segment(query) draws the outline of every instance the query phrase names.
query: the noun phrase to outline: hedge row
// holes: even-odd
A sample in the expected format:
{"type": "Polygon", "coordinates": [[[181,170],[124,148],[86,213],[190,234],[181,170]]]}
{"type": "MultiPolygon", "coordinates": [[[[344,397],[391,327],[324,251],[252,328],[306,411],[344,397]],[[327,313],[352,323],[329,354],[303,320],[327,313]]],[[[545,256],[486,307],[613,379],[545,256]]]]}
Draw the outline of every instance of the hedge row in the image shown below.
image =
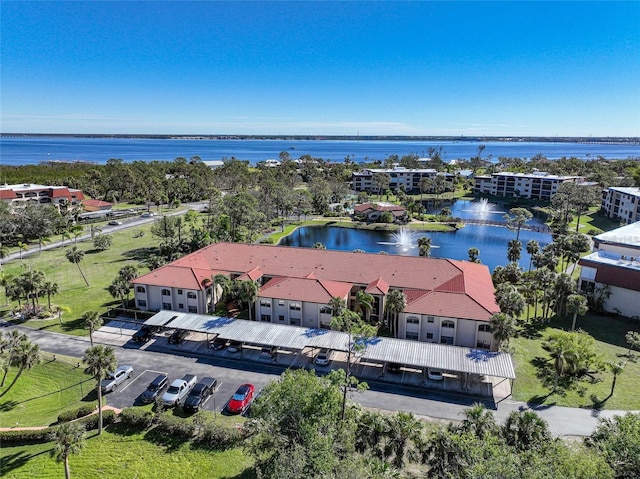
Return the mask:
{"type": "MultiPolygon", "coordinates": [[[[50,441],[51,434],[56,431],[57,425],[39,430],[20,430],[0,431],[0,443],[5,444],[13,444],[17,445],[24,444],[40,443],[50,441]]],[[[87,431],[97,429],[99,418],[97,414],[78,419],[78,422],[84,424],[87,431]]],[[[103,425],[108,425],[114,423],[116,417],[114,411],[110,410],[103,411],[103,425]]]]}
{"type": "Polygon", "coordinates": [[[72,421],[73,420],[87,416],[96,410],[96,405],[90,404],[92,405],[86,405],[79,408],[61,413],[58,417],[58,422],[59,424],[72,421]]]}

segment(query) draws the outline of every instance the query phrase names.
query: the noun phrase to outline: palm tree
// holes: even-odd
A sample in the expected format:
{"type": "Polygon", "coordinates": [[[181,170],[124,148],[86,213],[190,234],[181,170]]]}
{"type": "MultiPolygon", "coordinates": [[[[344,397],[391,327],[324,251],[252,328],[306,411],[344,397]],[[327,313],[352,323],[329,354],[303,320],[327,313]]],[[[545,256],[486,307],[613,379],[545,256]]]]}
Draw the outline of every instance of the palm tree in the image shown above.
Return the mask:
{"type": "Polygon", "coordinates": [[[623,372],[626,365],[627,364],[623,362],[616,361],[614,362],[608,362],[607,365],[613,375],[613,377],[610,394],[607,398],[608,399],[613,396],[618,376],[623,372]]]}
{"type": "Polygon", "coordinates": [[[342,315],[346,309],[346,302],[344,298],[338,297],[333,297],[329,302],[329,306],[332,310],[332,317],[338,317],[342,315]]]}
{"type": "Polygon", "coordinates": [[[431,238],[429,238],[425,236],[419,238],[417,243],[419,248],[419,256],[424,257],[429,257],[430,255],[432,245],[431,244],[431,238]]]}
{"type": "Polygon", "coordinates": [[[22,253],[23,251],[27,251],[29,247],[27,243],[24,243],[20,241],[18,241],[17,244],[17,246],[19,254],[19,258],[22,262],[23,256],[22,258],[22,253]]]}
{"type": "Polygon", "coordinates": [[[35,309],[36,302],[38,297],[38,293],[41,289],[45,281],[45,276],[43,272],[38,270],[28,269],[19,276],[18,280],[27,299],[31,298],[32,303],[35,309]]]}
{"type": "Polygon", "coordinates": [[[13,358],[15,364],[19,366],[19,370],[11,383],[7,388],[0,396],[4,396],[15,384],[25,369],[30,369],[33,365],[37,364],[41,361],[40,350],[40,345],[30,342],[26,336],[19,344],[13,358]]]}
{"type": "Polygon", "coordinates": [[[495,417],[491,412],[487,410],[483,404],[475,403],[472,406],[464,411],[465,418],[462,422],[461,426],[464,431],[473,433],[478,439],[482,440],[491,433],[497,430],[498,426],[496,422],[495,417]]]}
{"type": "Polygon", "coordinates": [[[533,257],[538,254],[539,254],[540,248],[539,243],[535,240],[531,240],[527,242],[526,246],[526,250],[530,257],[529,267],[528,270],[531,271],[533,257]]]}
{"type": "Polygon", "coordinates": [[[70,479],[69,456],[80,452],[84,446],[84,442],[86,435],[86,430],[84,425],[78,422],[67,422],[55,428],[51,435],[51,440],[55,442],[54,448],[52,449],[50,454],[59,462],[64,462],[65,478],[70,479]]]}
{"type": "Polygon", "coordinates": [[[412,413],[399,412],[394,415],[387,417],[387,429],[386,434],[387,438],[384,450],[385,458],[393,457],[393,465],[400,470],[403,467],[405,458],[408,452],[413,455],[411,448],[419,439],[422,433],[423,426],[420,420],[415,417],[412,413]]]}
{"type": "Polygon", "coordinates": [[[400,290],[391,290],[386,297],[385,306],[385,310],[387,314],[387,322],[390,326],[390,330],[394,337],[397,336],[398,330],[398,318],[400,313],[406,308],[406,295],[400,290]]]}
{"type": "Polygon", "coordinates": [[[516,320],[507,314],[505,313],[497,313],[491,316],[490,321],[493,337],[497,342],[497,349],[500,350],[508,348],[510,338],[516,333],[516,320]]]}
{"type": "Polygon", "coordinates": [[[542,344],[543,348],[550,353],[553,363],[555,374],[552,392],[555,393],[557,389],[560,377],[562,377],[566,371],[572,370],[577,359],[575,352],[571,349],[567,343],[563,341],[558,341],[550,340],[542,344]]]}
{"type": "Polygon", "coordinates": [[[69,249],[65,255],[68,260],[73,263],[77,265],[81,275],[87,286],[90,286],[80,266],[80,262],[84,259],[84,251],[78,249],[77,246],[73,246],[73,247],[69,249]]]}
{"type": "Polygon", "coordinates": [[[534,448],[542,447],[549,443],[552,437],[549,431],[547,423],[533,411],[525,410],[527,411],[514,411],[510,413],[503,428],[503,436],[508,445],[515,448],[520,451],[525,451],[534,448]]]}
{"type": "Polygon", "coordinates": [[[119,270],[118,277],[127,282],[129,282],[136,278],[138,275],[138,271],[136,267],[132,265],[126,265],[119,270]]]}
{"type": "Polygon", "coordinates": [[[84,227],[81,225],[76,224],[76,225],[71,226],[70,231],[70,232],[74,237],[74,244],[77,244],[77,239],[84,231],[84,227]]]}
{"type": "Polygon", "coordinates": [[[428,464],[430,477],[438,478],[463,477],[463,473],[466,465],[466,460],[457,429],[451,424],[446,427],[439,427],[426,438],[420,445],[420,451],[422,458],[422,462],[428,464]]]}
{"type": "Polygon", "coordinates": [[[521,258],[522,244],[519,240],[510,240],[508,243],[508,252],[507,257],[510,262],[516,263],[521,258]]]}
{"type": "Polygon", "coordinates": [[[5,305],[9,305],[9,295],[8,290],[13,280],[13,276],[2,271],[1,273],[0,271],[0,286],[4,288],[5,296],[5,305]]]}
{"type": "Polygon", "coordinates": [[[566,312],[566,306],[568,297],[576,291],[576,282],[566,273],[559,273],[556,277],[553,286],[555,309],[556,314],[560,316],[564,316],[566,312]]]}
{"type": "Polygon", "coordinates": [[[473,247],[468,249],[468,251],[469,261],[475,263],[480,263],[479,256],[480,252],[478,248],[473,247]]]}
{"type": "Polygon", "coordinates": [[[47,295],[48,307],[49,310],[51,310],[51,296],[53,296],[59,293],[59,288],[58,284],[50,281],[46,281],[43,285],[41,291],[45,294],[47,295]]]}
{"type": "Polygon", "coordinates": [[[2,380],[0,387],[3,387],[10,367],[12,366],[15,360],[16,355],[22,342],[28,341],[27,335],[16,330],[11,330],[7,337],[3,339],[3,350],[8,348],[7,361],[7,366],[4,372],[2,380]]]}
{"type": "Polygon", "coordinates": [[[519,207],[515,208],[511,208],[508,213],[503,216],[507,224],[507,227],[511,230],[516,230],[517,234],[516,241],[518,241],[521,228],[533,217],[532,213],[524,208],[519,207]]]}
{"type": "Polygon", "coordinates": [[[92,347],[94,346],[93,339],[93,332],[100,328],[103,324],[103,320],[97,311],[85,311],[81,317],[85,324],[85,329],[88,329],[90,334],[90,343],[92,347]]]}
{"type": "MultiPolygon", "coordinates": [[[[5,258],[9,256],[10,252],[9,248],[0,242],[0,260],[5,258]]],[[[2,269],[2,267],[0,263],[0,272],[2,269]]]]}
{"type": "Polygon", "coordinates": [[[315,242],[312,247],[313,249],[317,249],[326,250],[326,246],[323,243],[319,242],[315,242]]]}
{"type": "Polygon", "coordinates": [[[572,324],[571,331],[575,330],[576,323],[576,319],[578,315],[584,315],[588,310],[588,303],[587,298],[579,294],[573,294],[568,296],[567,301],[566,309],[569,314],[573,314],[572,324]]]}
{"type": "Polygon", "coordinates": [[[374,297],[362,290],[358,290],[356,294],[355,300],[354,311],[364,316],[365,321],[369,322],[369,316],[373,307],[374,297]]]}
{"type": "Polygon", "coordinates": [[[223,274],[216,274],[213,278],[213,282],[216,294],[219,287],[221,291],[220,293],[220,297],[215,301],[216,303],[222,300],[230,293],[231,289],[231,282],[230,278],[223,274]]]}
{"type": "Polygon", "coordinates": [[[39,250],[39,255],[41,255],[42,248],[43,244],[47,244],[51,242],[51,240],[50,236],[45,236],[47,235],[43,236],[39,236],[38,238],[39,250]]]}
{"type": "Polygon", "coordinates": [[[98,412],[99,416],[98,425],[98,435],[102,435],[103,424],[102,401],[102,393],[100,383],[106,376],[110,372],[117,368],[117,361],[112,347],[106,347],[101,345],[97,345],[87,349],[84,354],[83,361],[87,366],[86,371],[89,374],[96,380],[96,388],[98,399],[98,412]]]}
{"type": "Polygon", "coordinates": [[[129,282],[118,276],[109,286],[107,289],[112,297],[120,299],[122,304],[122,308],[126,309],[127,306],[125,302],[125,298],[128,302],[128,298],[130,291],[130,286],[129,282]]]}
{"type": "Polygon", "coordinates": [[[68,306],[60,305],[56,305],[54,308],[54,312],[58,315],[59,323],[62,324],[62,314],[65,312],[71,312],[71,310],[68,306]]]}
{"type": "Polygon", "coordinates": [[[253,304],[256,299],[258,295],[259,290],[258,286],[254,281],[250,280],[243,281],[238,281],[236,284],[236,292],[239,300],[243,303],[247,303],[248,309],[249,320],[252,320],[252,314],[253,304]]]}
{"type": "Polygon", "coordinates": [[[364,410],[357,420],[356,442],[355,446],[357,451],[361,453],[368,451],[378,458],[383,458],[383,451],[381,447],[382,442],[387,430],[387,423],[382,415],[378,412],[364,410]]]}

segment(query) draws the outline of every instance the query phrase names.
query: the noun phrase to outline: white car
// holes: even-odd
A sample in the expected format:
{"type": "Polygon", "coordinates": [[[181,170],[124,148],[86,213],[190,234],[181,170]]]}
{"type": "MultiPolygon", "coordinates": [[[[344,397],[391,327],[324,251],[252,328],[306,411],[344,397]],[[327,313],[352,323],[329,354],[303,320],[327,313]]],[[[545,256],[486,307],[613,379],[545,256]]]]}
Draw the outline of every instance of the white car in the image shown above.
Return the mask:
{"type": "Polygon", "coordinates": [[[436,381],[439,381],[443,379],[443,375],[442,371],[429,368],[427,374],[429,379],[436,381]]]}
{"type": "Polygon", "coordinates": [[[118,385],[119,385],[127,379],[131,377],[133,373],[133,367],[128,365],[124,365],[119,367],[112,373],[108,373],[106,377],[100,383],[101,389],[103,393],[107,393],[112,391],[116,389],[118,385]]]}
{"type": "Polygon", "coordinates": [[[326,366],[329,364],[331,355],[328,349],[321,349],[318,353],[315,358],[314,363],[319,366],[326,366]]]}

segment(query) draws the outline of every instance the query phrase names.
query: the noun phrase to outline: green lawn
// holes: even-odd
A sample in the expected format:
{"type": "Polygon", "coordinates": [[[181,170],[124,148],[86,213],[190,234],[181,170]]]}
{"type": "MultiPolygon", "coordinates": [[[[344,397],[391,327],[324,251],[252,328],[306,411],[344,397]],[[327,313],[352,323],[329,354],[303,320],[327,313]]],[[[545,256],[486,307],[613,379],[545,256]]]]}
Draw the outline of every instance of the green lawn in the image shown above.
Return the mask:
{"type": "MultiPolygon", "coordinates": [[[[553,382],[544,384],[540,375],[545,369],[549,355],[542,347],[542,342],[556,329],[570,330],[570,319],[553,319],[550,323],[527,328],[516,338],[510,342],[514,352],[517,378],[514,383],[513,396],[517,400],[564,406],[589,408],[594,406],[594,402],[601,401],[610,394],[613,375],[607,371],[596,374],[593,380],[581,380],[571,387],[550,395],[553,382]]],[[[618,377],[614,395],[600,406],[609,409],[640,410],[640,397],[637,393],[637,386],[640,382],[640,352],[636,352],[637,362],[627,358],[628,346],[624,339],[626,332],[631,330],[640,331],[640,323],[609,316],[588,315],[577,319],[577,326],[595,337],[597,350],[605,361],[625,361],[627,366],[618,377]]]]}
{"type": "MultiPolygon", "coordinates": [[[[251,468],[252,462],[240,448],[220,452],[195,448],[189,444],[167,447],[144,439],[146,433],[125,434],[119,431],[117,426],[109,426],[102,436],[97,436],[95,432],[91,432],[81,453],[70,458],[71,477],[87,479],[118,478],[165,478],[169,477],[184,478],[224,478],[249,479],[255,477],[251,468]]],[[[13,479],[50,478],[64,477],[63,466],[50,457],[51,443],[11,447],[2,447],[0,454],[0,476],[13,479]]]]}
{"type": "MultiPolygon", "coordinates": [[[[77,368],[78,360],[71,358],[65,358],[58,356],[54,362],[50,354],[45,354],[42,363],[34,366],[29,370],[25,370],[16,383],[4,396],[0,397],[0,427],[13,427],[17,422],[21,426],[45,426],[54,423],[61,412],[97,403],[93,379],[85,373],[83,367],[77,368]]],[[[17,372],[17,368],[12,368],[0,393],[1,395],[11,383],[17,372]]]]}
{"type": "MultiPolygon", "coordinates": [[[[140,267],[139,264],[151,248],[157,246],[157,241],[150,233],[150,224],[113,233],[113,244],[111,248],[101,252],[94,250],[91,240],[77,243],[78,248],[86,252],[80,265],[90,285],[85,284],[75,264],[69,262],[65,256],[66,248],[74,243],[68,241],[66,246],[34,254],[23,259],[10,262],[3,266],[5,273],[17,277],[25,266],[44,271],[47,279],[59,285],[60,293],[52,297],[52,304],[68,306],[71,311],[62,314],[63,324],[59,323],[57,319],[49,320],[30,320],[25,325],[38,329],[44,329],[76,335],[87,335],[83,322],[80,317],[84,311],[96,310],[103,314],[109,307],[118,306],[120,302],[112,298],[106,290],[122,267],[128,264],[134,264],[142,274],[149,270],[145,267],[140,267]],[[146,233],[141,237],[133,237],[139,231],[146,233]]],[[[0,306],[0,312],[7,313],[9,306],[0,306]]],[[[46,304],[46,297],[39,299],[46,304]]]]}

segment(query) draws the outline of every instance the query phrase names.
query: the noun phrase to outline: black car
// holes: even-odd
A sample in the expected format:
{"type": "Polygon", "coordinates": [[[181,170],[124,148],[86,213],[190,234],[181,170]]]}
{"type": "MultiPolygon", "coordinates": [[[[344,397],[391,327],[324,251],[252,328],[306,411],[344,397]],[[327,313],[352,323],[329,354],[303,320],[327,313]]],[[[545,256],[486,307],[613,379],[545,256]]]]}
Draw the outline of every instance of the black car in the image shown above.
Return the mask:
{"type": "Polygon", "coordinates": [[[388,362],[387,371],[390,373],[396,374],[401,372],[402,364],[393,362],[389,363],[388,362]]]}
{"type": "Polygon", "coordinates": [[[227,340],[221,338],[217,338],[211,343],[210,348],[217,351],[217,350],[221,350],[225,348],[228,344],[227,340]]]}
{"type": "Polygon", "coordinates": [[[209,377],[204,377],[194,386],[185,400],[183,407],[187,412],[195,412],[201,409],[206,403],[215,390],[217,385],[217,379],[209,377]]]}
{"type": "Polygon", "coordinates": [[[143,343],[148,341],[152,338],[153,334],[153,332],[151,328],[147,326],[143,326],[143,327],[132,335],[132,339],[134,342],[143,343]]]}
{"type": "Polygon", "coordinates": [[[165,374],[160,374],[149,384],[146,390],[142,393],[141,398],[141,403],[148,404],[154,402],[163,392],[167,388],[168,384],[168,376],[165,374]]]}
{"type": "Polygon", "coordinates": [[[189,333],[190,332],[186,330],[176,329],[171,335],[167,341],[171,344],[182,344],[186,338],[189,333]]]}

